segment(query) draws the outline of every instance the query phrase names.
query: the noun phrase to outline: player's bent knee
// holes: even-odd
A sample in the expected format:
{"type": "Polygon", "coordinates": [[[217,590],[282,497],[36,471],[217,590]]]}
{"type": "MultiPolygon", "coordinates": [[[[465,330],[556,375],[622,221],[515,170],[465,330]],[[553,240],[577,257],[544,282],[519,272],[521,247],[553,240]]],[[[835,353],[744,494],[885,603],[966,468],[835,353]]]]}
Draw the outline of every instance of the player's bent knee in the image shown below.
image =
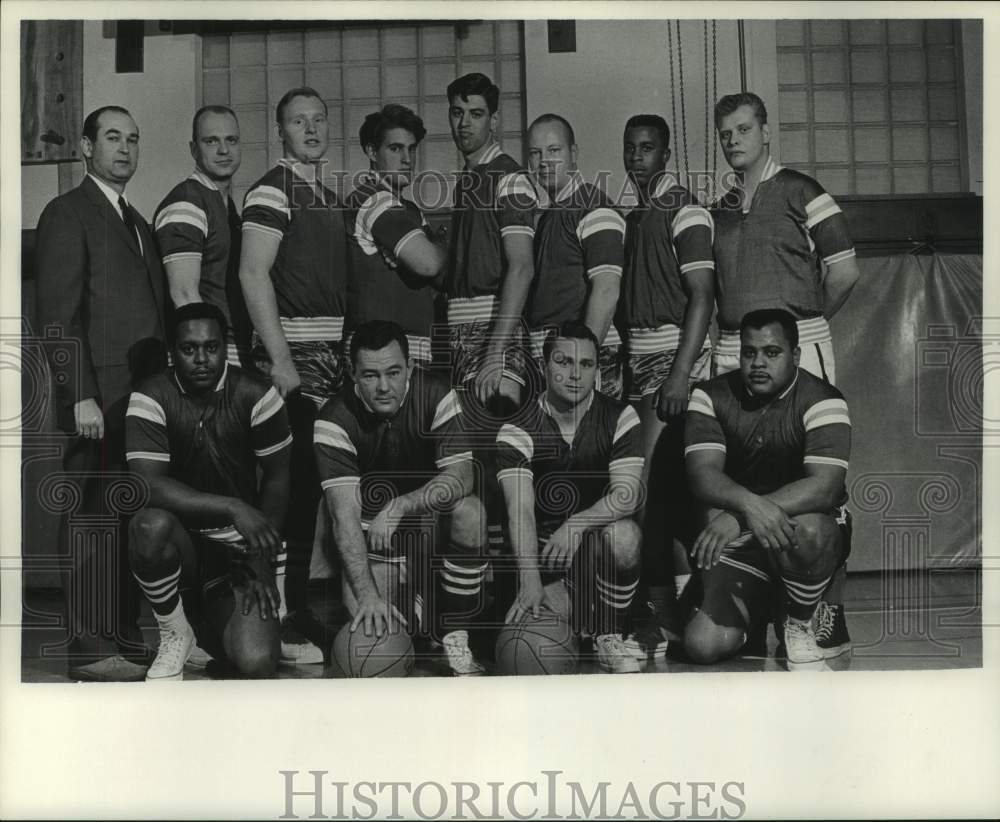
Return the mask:
{"type": "Polygon", "coordinates": [[[602,530],[603,541],[610,547],[618,567],[627,568],[637,566],[641,560],[641,546],[642,530],[636,521],[630,518],[614,521],[602,530]]]}
{"type": "Polygon", "coordinates": [[[836,551],[840,540],[840,530],[833,516],[821,513],[801,514],[795,518],[796,524],[795,534],[800,550],[808,554],[814,555],[817,559],[836,551]]]}
{"type": "Polygon", "coordinates": [[[176,517],[165,509],[151,508],[144,508],[134,515],[129,525],[129,550],[131,556],[141,559],[152,559],[160,556],[169,544],[169,539],[178,523],[176,517]]]}
{"type": "Polygon", "coordinates": [[[702,612],[698,612],[686,627],[684,635],[684,646],[686,654],[695,664],[711,664],[734,657],[743,646],[745,639],[742,630],[716,625],[702,612]]]}

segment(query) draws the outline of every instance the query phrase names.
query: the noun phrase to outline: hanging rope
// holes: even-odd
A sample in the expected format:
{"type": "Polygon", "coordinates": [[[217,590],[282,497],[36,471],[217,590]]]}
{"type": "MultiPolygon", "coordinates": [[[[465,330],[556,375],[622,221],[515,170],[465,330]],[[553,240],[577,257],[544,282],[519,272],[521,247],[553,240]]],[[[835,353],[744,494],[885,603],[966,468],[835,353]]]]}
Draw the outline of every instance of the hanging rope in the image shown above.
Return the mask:
{"type": "Polygon", "coordinates": [[[689,185],[689,174],[688,145],[686,123],[686,108],[684,92],[685,85],[684,81],[683,64],[683,57],[680,30],[680,21],[675,21],[676,25],[678,68],[678,74],[681,91],[680,95],[682,146],[684,162],[684,172],[683,183],[687,188],[689,185]]]}
{"type": "Polygon", "coordinates": [[[703,56],[705,92],[704,123],[705,121],[704,140],[704,164],[702,168],[702,173],[708,173],[710,161],[709,155],[711,140],[710,132],[709,113],[710,100],[709,99],[709,59],[708,28],[709,24],[706,19],[703,23],[703,56]]]}
{"type": "MultiPolygon", "coordinates": [[[[715,103],[718,99],[717,82],[718,77],[717,60],[717,21],[712,20],[712,94],[711,103],[713,107],[713,127],[714,125],[714,107],[715,103]]],[[[717,163],[718,149],[716,145],[714,127],[712,133],[711,172],[712,170],[710,202],[714,202],[717,182],[717,163]]]]}
{"type": "MultiPolygon", "coordinates": [[[[673,21],[667,20],[668,32],[668,56],[670,71],[671,106],[672,116],[671,126],[676,130],[677,117],[676,104],[676,86],[674,74],[674,64],[673,41],[673,21]]],[[[680,176],[679,159],[677,152],[674,152],[674,163],[678,177],[680,176]]]]}

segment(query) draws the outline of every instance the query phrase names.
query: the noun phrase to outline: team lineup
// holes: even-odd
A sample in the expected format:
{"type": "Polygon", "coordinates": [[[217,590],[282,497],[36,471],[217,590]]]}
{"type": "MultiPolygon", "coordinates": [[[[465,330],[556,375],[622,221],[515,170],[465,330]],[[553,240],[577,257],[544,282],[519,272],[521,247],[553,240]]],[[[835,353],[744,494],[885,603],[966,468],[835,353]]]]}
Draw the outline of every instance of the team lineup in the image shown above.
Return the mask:
{"type": "Polygon", "coordinates": [[[412,196],[417,150],[427,131],[416,112],[394,103],[366,116],[358,137],[370,169],[343,198],[324,183],[330,131],[322,93],[306,86],[284,93],[274,112],[284,156],[234,204],[230,190],[241,161],[240,126],[232,109],[208,104],[194,114],[190,144],[195,170],[164,197],[148,225],[124,195],[139,162],[139,128],[125,109],[108,105],[87,115],[80,144],[88,172],[79,187],[49,202],[38,223],[38,321],[79,342],[68,378],[54,383],[59,426],[71,435],[63,464],[89,477],[82,498],[94,509],[109,477],[127,471],[146,487],[147,504],[120,525],[119,562],[81,554],[66,596],[73,680],[182,680],[185,664],[211,664],[222,677],[274,678],[280,665],[328,665],[333,676],[407,676],[417,654],[452,676],[574,672],[583,653],[604,673],[634,673],[664,656],[709,665],[740,655],[766,655],[769,625],[789,671],[818,670],[851,647],[842,601],[852,534],[845,482],[852,444],[849,408],[838,388],[829,320],[846,301],[860,274],[845,216],[819,183],[772,158],[766,104],[753,93],[726,94],[715,105],[715,127],[733,182],[715,202],[702,202],[669,172],[670,128],[657,114],[635,114],[623,124],[622,159],[637,205],[625,210],[580,174],[574,125],[555,112],[536,117],[525,134],[526,169],[495,141],[501,89],[476,72],[441,89],[455,145],[463,158],[447,230],[434,231],[412,196]],[[308,602],[315,544],[340,580],[346,624],[333,639],[308,602]],[[160,634],[157,652],[146,649],[138,624],[141,597],[150,604],[160,634]],[[97,596],[109,587],[121,593],[96,632],[85,627],[97,596]]]}

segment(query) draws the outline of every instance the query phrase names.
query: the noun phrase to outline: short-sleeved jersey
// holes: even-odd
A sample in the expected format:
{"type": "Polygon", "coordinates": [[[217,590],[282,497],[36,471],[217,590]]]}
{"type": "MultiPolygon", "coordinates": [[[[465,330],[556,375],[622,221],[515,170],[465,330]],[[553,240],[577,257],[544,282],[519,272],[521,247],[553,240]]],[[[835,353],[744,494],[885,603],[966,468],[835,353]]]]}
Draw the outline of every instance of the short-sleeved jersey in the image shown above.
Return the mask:
{"type": "Polygon", "coordinates": [[[631,406],[595,391],[592,395],[589,407],[578,424],[572,444],[566,442],[550,411],[544,392],[530,407],[525,417],[516,424],[503,424],[498,433],[496,443],[497,477],[501,480],[508,476],[522,475],[530,477],[534,482],[536,527],[549,533],[574,514],[595,504],[607,491],[611,469],[628,465],[643,466],[643,461],[638,414],[631,406]]]}
{"type": "Polygon", "coordinates": [[[701,206],[688,190],[672,183],[670,176],[662,176],[648,205],[636,208],[626,217],[625,265],[619,308],[619,325],[628,328],[658,328],[664,325],[682,326],[688,301],[682,279],[686,273],[700,269],[714,270],[712,251],[713,222],[709,211],[701,206]]]}
{"type": "Polygon", "coordinates": [[[360,486],[363,519],[368,522],[392,499],[422,486],[445,467],[472,458],[472,451],[463,440],[461,403],[445,377],[414,368],[403,400],[395,416],[387,419],[376,414],[368,407],[353,384],[345,387],[321,408],[314,427],[314,445],[321,484],[324,489],[343,485],[360,486]]]}
{"type": "MultiPolygon", "coordinates": [[[[530,329],[557,326],[567,321],[584,319],[591,279],[604,273],[621,277],[624,258],[625,220],[615,211],[606,195],[599,189],[574,177],[556,197],[550,206],[541,211],[535,232],[534,249],[535,275],[526,301],[525,314],[530,329]]],[[[617,331],[612,326],[605,344],[620,344],[617,331]]]]}
{"type": "Polygon", "coordinates": [[[690,400],[685,423],[685,455],[705,449],[725,453],[725,475],[757,495],[768,494],[805,476],[804,466],[813,463],[848,467],[851,443],[851,424],[847,405],[841,393],[834,387],[799,368],[792,384],[778,396],[769,401],[757,399],[746,388],[738,370],[696,385],[690,400]]]}
{"type": "Polygon", "coordinates": [[[215,389],[202,398],[188,394],[181,385],[172,368],[145,380],[131,395],[126,414],[126,457],[128,461],[149,460],[169,463],[169,476],[198,491],[241,499],[256,506],[258,496],[256,474],[258,460],[290,446],[292,441],[285,405],[280,395],[272,385],[227,363],[215,389]]]}
{"type": "Polygon", "coordinates": [[[720,328],[738,330],[742,317],[749,311],[766,308],[783,308],[799,319],[823,316],[822,261],[829,265],[855,256],[846,219],[838,205],[816,180],[802,173],[781,167],[769,158],[751,203],[745,204],[741,186],[731,189],[712,208],[715,224],[714,245],[720,328]]]}
{"type": "Polygon", "coordinates": [[[377,319],[395,321],[407,334],[429,338],[433,322],[437,291],[428,279],[411,273],[395,262],[404,246],[419,235],[425,235],[427,223],[419,209],[412,201],[402,198],[383,183],[365,179],[348,197],[353,229],[352,255],[353,263],[348,285],[347,327],[350,331],[367,321],[377,319]]]}
{"type": "Polygon", "coordinates": [[[445,288],[448,295],[448,320],[451,325],[491,319],[498,305],[505,266],[502,238],[514,234],[534,237],[534,217],[537,206],[537,194],[524,169],[495,143],[484,154],[477,165],[460,173],[456,182],[451,228],[451,260],[445,288]]]}
{"type": "Polygon", "coordinates": [[[345,209],[335,194],[319,182],[309,182],[298,175],[290,161],[282,160],[249,189],[244,200],[243,232],[259,231],[279,239],[280,245],[270,272],[283,328],[288,340],[340,340],[343,332],[349,264],[348,233],[345,209]]]}
{"type": "Polygon", "coordinates": [[[231,329],[244,330],[248,329],[246,311],[238,278],[241,234],[241,221],[231,198],[225,197],[204,173],[198,169],[172,189],[159,205],[154,217],[155,235],[164,264],[185,259],[196,261],[200,266],[199,295],[203,301],[219,308],[223,313],[231,329]]]}

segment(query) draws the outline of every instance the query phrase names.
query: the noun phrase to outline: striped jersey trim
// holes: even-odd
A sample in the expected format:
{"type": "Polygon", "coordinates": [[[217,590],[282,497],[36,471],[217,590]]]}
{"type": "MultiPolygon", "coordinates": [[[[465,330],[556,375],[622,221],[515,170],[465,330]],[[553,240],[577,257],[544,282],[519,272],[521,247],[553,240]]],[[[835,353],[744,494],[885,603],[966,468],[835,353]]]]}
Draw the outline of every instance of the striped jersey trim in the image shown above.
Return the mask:
{"type": "Polygon", "coordinates": [[[507,423],[502,426],[497,435],[497,444],[504,444],[513,448],[519,452],[525,459],[530,461],[533,457],[534,448],[531,436],[525,431],[519,427],[507,423]]]}
{"type": "Polygon", "coordinates": [[[165,411],[157,401],[147,395],[140,392],[133,392],[130,397],[126,415],[145,419],[158,425],[165,426],[166,422],[165,411]]]}
{"type": "Polygon", "coordinates": [[[854,247],[840,252],[834,253],[822,259],[824,263],[829,266],[855,257],[856,253],[854,247]]]}
{"type": "Polygon", "coordinates": [[[687,446],[684,451],[684,456],[699,451],[718,451],[724,454],[727,452],[726,445],[722,443],[698,443],[687,446]]]}
{"type": "Polygon", "coordinates": [[[199,251],[184,251],[182,252],[176,252],[165,256],[161,259],[165,265],[175,262],[180,262],[186,260],[191,260],[199,262],[202,260],[203,254],[199,251]]]}
{"type": "Polygon", "coordinates": [[[848,408],[846,403],[843,399],[833,398],[816,403],[809,407],[803,415],[803,420],[806,432],[831,424],[844,424],[851,426],[848,408]]]}
{"type": "Polygon", "coordinates": [[[617,443],[626,433],[639,425],[640,421],[638,415],[632,406],[628,405],[622,411],[618,419],[615,432],[613,436],[613,443],[617,443]]]}
{"type": "Polygon", "coordinates": [[[146,460],[170,463],[170,454],[158,452],[132,451],[126,453],[126,461],[142,460],[146,460]]]}
{"type": "Polygon", "coordinates": [[[281,189],[271,186],[260,186],[249,191],[244,202],[244,210],[255,206],[268,208],[282,213],[285,217],[290,219],[291,215],[288,198],[281,189]]]}
{"type": "Polygon", "coordinates": [[[254,406],[251,411],[251,427],[259,425],[263,423],[280,411],[283,405],[283,401],[276,388],[272,386],[268,390],[254,406]]]}
{"type": "Polygon", "coordinates": [[[623,243],[626,227],[626,223],[623,217],[611,208],[598,208],[585,215],[577,225],[575,233],[581,242],[590,236],[601,231],[613,231],[621,235],[623,243]]]}
{"type": "Polygon", "coordinates": [[[499,308],[499,303],[494,295],[485,295],[480,297],[462,298],[453,298],[448,300],[448,324],[452,326],[481,321],[491,321],[494,317],[499,308]]]}
{"type": "Polygon", "coordinates": [[[168,224],[185,224],[193,226],[201,232],[204,237],[208,235],[208,221],[206,213],[203,209],[192,203],[184,201],[171,204],[163,209],[157,216],[155,222],[155,230],[158,231],[168,224]]]}
{"type": "Polygon", "coordinates": [[[346,451],[357,456],[357,450],[345,429],[335,423],[325,420],[317,420],[314,425],[314,444],[326,446],[346,451]]]}
{"type": "Polygon", "coordinates": [[[462,412],[461,404],[457,394],[454,390],[450,390],[441,400],[437,405],[435,410],[435,414],[431,424],[431,431],[435,431],[450,420],[459,416],[462,412]]]}
{"type": "Polygon", "coordinates": [[[696,388],[692,392],[689,400],[688,411],[701,413],[712,418],[716,418],[713,402],[708,394],[700,388],[696,388]]]}
{"type": "Polygon", "coordinates": [[[825,220],[838,214],[842,213],[840,208],[828,193],[823,193],[815,198],[806,205],[806,227],[811,229],[825,220]]]}
{"type": "Polygon", "coordinates": [[[294,318],[280,317],[280,323],[287,341],[303,342],[316,341],[340,341],[343,335],[344,323],[344,317],[298,317],[294,318]]]}
{"type": "Polygon", "coordinates": [[[813,464],[830,465],[848,470],[850,464],[845,460],[836,458],[810,455],[806,455],[803,459],[803,464],[813,464]]]}
{"type": "Polygon", "coordinates": [[[255,455],[259,457],[265,457],[277,453],[292,444],[292,435],[288,434],[286,438],[280,442],[264,448],[254,450],[255,455]]]}

